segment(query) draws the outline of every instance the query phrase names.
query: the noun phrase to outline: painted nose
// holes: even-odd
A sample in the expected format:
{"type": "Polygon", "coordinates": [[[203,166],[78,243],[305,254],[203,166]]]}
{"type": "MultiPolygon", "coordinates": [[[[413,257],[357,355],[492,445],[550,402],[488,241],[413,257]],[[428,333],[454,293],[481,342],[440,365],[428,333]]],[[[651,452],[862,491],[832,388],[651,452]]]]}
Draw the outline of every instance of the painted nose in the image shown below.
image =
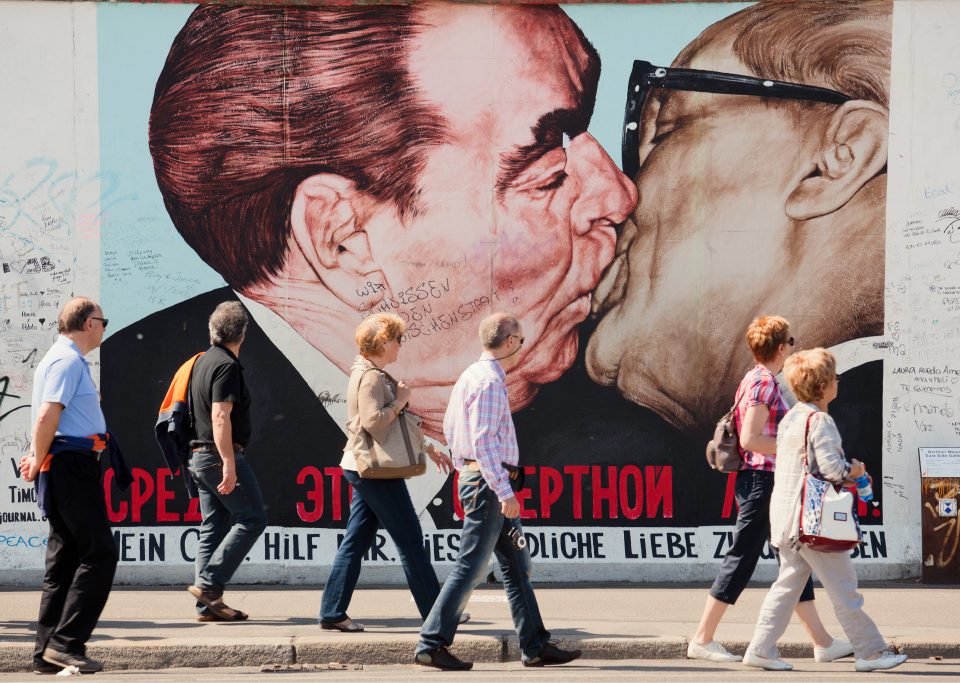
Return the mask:
{"type": "Polygon", "coordinates": [[[638,199],[637,187],[618,168],[592,135],[584,133],[571,140],[568,152],[568,171],[580,181],[581,193],[572,211],[573,224],[578,234],[584,235],[599,223],[614,225],[622,223],[636,206],[638,199]]]}

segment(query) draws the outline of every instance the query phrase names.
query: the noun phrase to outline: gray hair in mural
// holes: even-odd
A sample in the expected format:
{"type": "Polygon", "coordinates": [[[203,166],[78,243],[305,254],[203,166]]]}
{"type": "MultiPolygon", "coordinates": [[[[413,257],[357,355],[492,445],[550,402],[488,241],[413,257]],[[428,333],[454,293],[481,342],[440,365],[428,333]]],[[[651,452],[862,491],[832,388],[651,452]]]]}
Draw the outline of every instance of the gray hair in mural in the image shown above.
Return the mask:
{"type": "Polygon", "coordinates": [[[637,168],[638,207],[620,230],[616,259],[597,290],[595,307],[601,319],[587,349],[587,369],[596,382],[616,386],[626,398],[652,409],[677,428],[704,431],[729,407],[734,388],[751,361],[740,336],[749,321],[760,312],[778,312],[790,318],[802,347],[833,346],[852,339],[883,333],[885,208],[892,3],[885,0],[828,2],[759,3],[707,28],[678,55],[671,68],[650,67],[646,97],[633,123],[628,110],[627,137],[634,135],[636,158],[624,162],[637,168]],[[758,97],[756,83],[773,96],[758,97]]]}

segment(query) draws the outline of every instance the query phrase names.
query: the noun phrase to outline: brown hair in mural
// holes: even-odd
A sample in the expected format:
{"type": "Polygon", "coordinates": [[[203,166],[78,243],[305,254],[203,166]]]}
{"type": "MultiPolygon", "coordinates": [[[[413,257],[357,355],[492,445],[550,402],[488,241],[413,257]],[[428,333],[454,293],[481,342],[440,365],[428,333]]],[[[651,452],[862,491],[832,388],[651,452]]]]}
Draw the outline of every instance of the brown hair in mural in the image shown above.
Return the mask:
{"type": "Polygon", "coordinates": [[[707,429],[727,407],[739,379],[751,361],[740,339],[741,331],[760,310],[779,310],[793,322],[799,345],[809,348],[882,333],[886,172],[892,3],[888,1],[762,2],[710,26],[678,55],[673,66],[652,76],[639,116],[634,163],[640,198],[636,211],[621,229],[615,261],[597,290],[598,308],[602,318],[587,348],[588,371],[599,383],[615,384],[628,399],[650,408],[679,429],[707,429]],[[715,83],[732,79],[702,71],[753,77],[719,91],[715,83]]]}
{"type": "Polygon", "coordinates": [[[529,401],[539,384],[556,379],[574,361],[577,326],[589,312],[590,295],[613,256],[615,228],[635,206],[635,189],[587,132],[599,75],[599,57],[576,26],[558,7],[417,5],[404,7],[282,8],[205,6],[196,9],[175,41],[157,85],[150,121],[150,147],[166,207],[184,239],[237,290],[275,311],[313,346],[345,371],[354,353],[350,332],[361,317],[380,310],[399,314],[407,324],[405,356],[397,371],[416,390],[414,407],[434,428],[442,415],[451,384],[475,355],[475,322],[492,310],[509,307],[522,319],[529,343],[510,385],[515,407],[529,401]]]}

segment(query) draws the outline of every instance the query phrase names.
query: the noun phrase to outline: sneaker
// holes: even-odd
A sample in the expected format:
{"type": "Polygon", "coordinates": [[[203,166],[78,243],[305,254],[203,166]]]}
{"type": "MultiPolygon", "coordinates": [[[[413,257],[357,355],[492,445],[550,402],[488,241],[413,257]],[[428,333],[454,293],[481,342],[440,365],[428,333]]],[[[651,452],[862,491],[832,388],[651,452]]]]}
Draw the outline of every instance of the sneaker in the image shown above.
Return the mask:
{"type": "Polygon", "coordinates": [[[816,662],[823,663],[831,662],[841,658],[847,657],[853,654],[854,649],[851,643],[845,640],[834,638],[831,644],[827,647],[823,648],[814,646],[814,657],[816,662]]]}
{"type": "Polygon", "coordinates": [[[580,649],[565,650],[558,647],[554,644],[549,642],[543,646],[538,654],[534,658],[526,659],[522,658],[522,664],[526,667],[539,667],[551,665],[562,665],[578,659],[583,653],[580,649]]]}
{"type": "Polygon", "coordinates": [[[81,673],[95,673],[103,670],[103,664],[97,661],[84,656],[61,652],[55,650],[47,646],[43,652],[42,657],[45,662],[64,668],[71,666],[76,666],[81,673]]]}
{"type": "Polygon", "coordinates": [[[793,669],[792,665],[778,658],[770,658],[762,657],[753,653],[748,648],[743,658],[743,664],[750,667],[759,668],[771,671],[788,671],[793,669]]]}
{"type": "Polygon", "coordinates": [[[469,612],[462,612],[459,621],[460,626],[469,622],[471,618],[471,616],[469,612]]]}
{"type": "Polygon", "coordinates": [[[63,667],[45,662],[44,660],[33,664],[34,674],[41,675],[55,675],[61,671],[63,667]]]}
{"type": "Polygon", "coordinates": [[[472,669],[473,663],[461,660],[454,655],[450,653],[446,647],[441,647],[435,650],[416,653],[414,660],[416,664],[437,668],[443,670],[455,670],[464,671],[472,669]]]}
{"type": "Polygon", "coordinates": [[[697,643],[694,639],[688,643],[687,658],[704,660],[725,663],[740,662],[742,658],[729,652],[721,644],[716,641],[712,641],[706,644],[697,643]]]}
{"type": "Polygon", "coordinates": [[[876,659],[870,660],[857,658],[855,661],[855,668],[857,672],[868,672],[895,668],[905,662],[909,657],[904,654],[899,654],[889,651],[885,651],[876,659]]]}

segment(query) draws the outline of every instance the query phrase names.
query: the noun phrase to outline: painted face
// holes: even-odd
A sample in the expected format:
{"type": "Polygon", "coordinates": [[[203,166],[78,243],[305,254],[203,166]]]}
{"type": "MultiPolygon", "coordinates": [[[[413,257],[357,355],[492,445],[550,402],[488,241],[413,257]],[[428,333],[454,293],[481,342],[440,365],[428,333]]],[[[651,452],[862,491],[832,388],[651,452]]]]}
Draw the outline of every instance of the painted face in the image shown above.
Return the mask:
{"type": "MultiPolygon", "coordinates": [[[[640,169],[636,181],[640,193],[638,208],[622,228],[617,247],[617,259],[598,291],[598,308],[603,317],[588,346],[587,364],[592,376],[603,383],[616,383],[625,396],[656,411],[669,422],[681,428],[710,426],[729,406],[730,397],[724,389],[734,386],[753,363],[742,334],[756,314],[778,314],[803,324],[797,297],[802,280],[820,274],[797,272],[795,226],[785,213],[785,203],[796,182],[804,131],[792,108],[769,106],[757,97],[654,90],[641,119],[640,169]]],[[[753,75],[724,45],[709,44],[683,67],[753,75]]]]}
{"type": "Polygon", "coordinates": [[[478,321],[494,310],[509,310],[522,321],[527,339],[510,380],[521,404],[529,386],[554,380],[571,365],[577,349],[576,326],[589,314],[592,291],[613,256],[616,224],[625,218],[636,202],[635,190],[586,130],[591,115],[598,71],[566,16],[524,8],[439,6],[424,20],[435,27],[424,34],[412,54],[410,69],[427,102],[447,121],[448,142],[431,151],[420,182],[423,213],[403,224],[373,221],[367,229],[373,255],[394,292],[403,290],[408,324],[402,363],[404,376],[421,385],[450,384],[478,354],[478,321]]]}

